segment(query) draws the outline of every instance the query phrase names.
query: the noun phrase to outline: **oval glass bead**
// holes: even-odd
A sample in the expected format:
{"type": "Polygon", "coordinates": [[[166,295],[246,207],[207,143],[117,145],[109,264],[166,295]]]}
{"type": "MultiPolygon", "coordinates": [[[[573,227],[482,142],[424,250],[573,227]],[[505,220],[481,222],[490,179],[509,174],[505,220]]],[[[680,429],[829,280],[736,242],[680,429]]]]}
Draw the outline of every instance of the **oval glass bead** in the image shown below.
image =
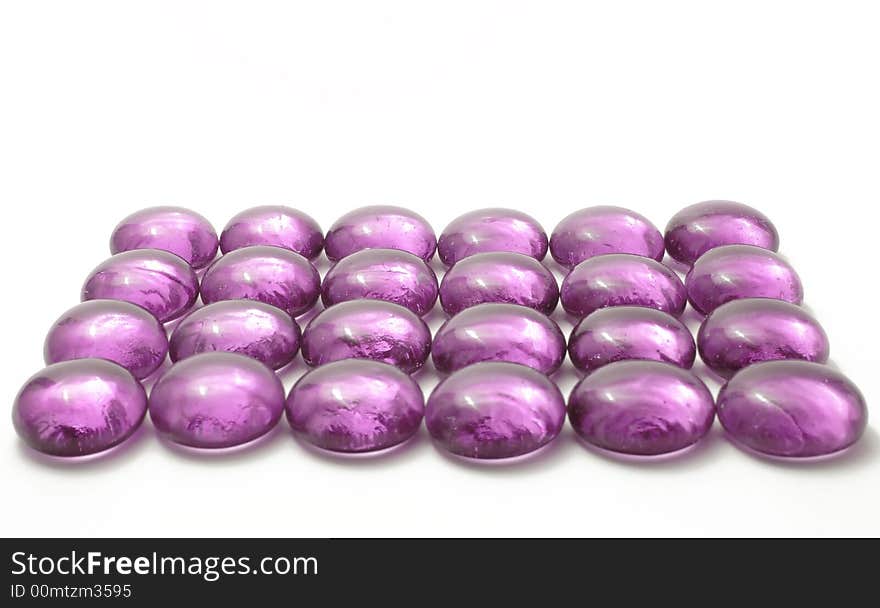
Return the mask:
{"type": "Polygon", "coordinates": [[[809,457],[825,455],[840,451],[853,444],[862,436],[867,424],[867,410],[864,398],[859,390],[847,377],[825,365],[810,362],[789,360],[759,363],[740,370],[721,390],[718,397],[718,417],[725,430],[739,443],[760,453],[784,457],[809,457]]]}
{"type": "Polygon", "coordinates": [[[173,331],[170,341],[170,358],[175,362],[205,352],[232,352],[253,358],[273,369],[279,369],[289,363],[298,352],[300,340],[300,328],[291,316],[281,309],[258,301],[248,300],[230,300],[210,304],[191,313],[182,320],[173,331]]]}
{"type": "Polygon", "coordinates": [[[823,363],[828,360],[830,347],[827,335],[817,321],[801,307],[784,301],[764,298],[751,298],[731,301],[716,308],[702,323],[698,333],[698,345],[701,358],[707,366],[724,377],[729,377],[744,367],[756,363],[773,360],[796,359],[823,363]]]}
{"type": "Polygon", "coordinates": [[[803,299],[803,288],[799,277],[791,265],[775,252],[748,245],[729,245],[712,249],[698,259],[686,276],[685,283],[689,301],[698,312],[706,315],[722,304],[736,299],[751,298],[773,298],[799,305],[803,299]]]}
{"type": "Polygon", "coordinates": [[[344,215],[332,225],[326,236],[325,243],[325,252],[330,261],[337,261],[357,251],[372,248],[386,248],[407,251],[427,261],[431,260],[436,249],[436,237],[433,230],[425,219],[412,211],[397,206],[378,205],[359,208],[344,215]]]}
{"type": "Polygon", "coordinates": [[[559,369],[565,355],[565,338],[557,324],[547,316],[531,308],[511,304],[495,303],[485,303],[465,309],[444,323],[435,335],[432,347],[432,355],[435,368],[442,372],[449,373],[475,363],[486,361],[504,361],[522,364],[548,375],[559,369]]]}
{"type": "Polygon", "coordinates": [[[285,394],[282,383],[270,369],[254,359],[233,353],[215,352],[195,355],[175,363],[156,383],[152,389],[149,400],[150,417],[157,431],[169,441],[190,447],[211,449],[232,447],[246,443],[266,434],[276,425],[283,411],[285,394]]]}
{"type": "Polygon", "coordinates": [[[674,215],[667,225],[665,233],[665,246],[671,258],[690,266],[704,253],[714,248],[726,245],[738,244],[751,245],[774,251],[778,250],[779,238],[775,227],[764,214],[744,204],[731,201],[715,200],[698,203],[687,207],[674,215]]]}
{"type": "Polygon", "coordinates": [[[528,214],[511,209],[491,208],[473,211],[458,217],[447,226],[439,237],[437,251],[441,261],[449,267],[464,258],[477,253],[504,251],[525,254],[540,261],[545,257],[548,247],[548,239],[544,230],[538,222],[528,214]]]}
{"type": "Polygon", "coordinates": [[[675,452],[696,443],[708,432],[714,419],[714,405],[712,396],[705,384],[693,373],[676,366],[654,361],[620,361],[600,368],[587,376],[575,386],[569,398],[568,413],[573,428],[587,442],[602,449],[631,455],[650,456],[675,452]]]}
{"type": "Polygon", "coordinates": [[[640,306],[652,308],[677,316],[683,312],[687,301],[685,288],[678,276],[671,270],[655,260],[646,257],[629,254],[608,254],[587,259],[576,266],[563,280],[560,295],[562,305],[567,312],[575,316],[584,317],[598,309],[611,306],[640,306]]]}
{"type": "Polygon", "coordinates": [[[116,254],[103,262],[92,271],[86,280],[82,289],[82,301],[99,299],[120,300],[141,306],[163,323],[176,319],[186,313],[195,303],[199,294],[198,280],[191,266],[178,256],[168,252],[154,249],[139,249],[116,254]]]}
{"type": "Polygon", "coordinates": [[[337,262],[325,275],[322,285],[322,302],[328,307],[341,302],[359,299],[371,299],[387,301],[406,307],[419,316],[425,315],[433,308],[438,296],[438,283],[435,273],[424,260],[408,252],[390,249],[367,249],[352,254],[337,262]]]}
{"type": "Polygon", "coordinates": [[[267,205],[254,207],[241,212],[233,217],[227,224],[220,235],[220,249],[224,254],[241,248],[258,245],[276,246],[293,251],[310,260],[314,259],[321,253],[324,243],[323,232],[315,220],[301,211],[290,207],[277,205],[267,205]]]}
{"type": "Polygon", "coordinates": [[[577,369],[589,373],[607,364],[625,360],[653,360],[672,364],[685,369],[691,368],[695,360],[696,348],[693,337],[687,327],[675,317],[658,310],[644,307],[622,306],[598,309],[580,321],[571,333],[568,350],[571,361],[577,369]]]}
{"type": "Polygon", "coordinates": [[[441,282],[439,293],[441,305],[448,314],[453,315],[469,307],[488,302],[508,303],[527,306],[548,315],[555,309],[559,298],[559,291],[554,275],[537,260],[524,254],[505,252],[492,252],[472,255],[464,259],[448,270],[441,282]]]}
{"type": "Polygon", "coordinates": [[[143,379],[160,367],[168,351],[168,340],[162,324],[151,314],[143,308],[127,302],[111,300],[93,300],[78,304],[61,315],[51,327],[44,344],[44,360],[48,364],[77,359],[92,358],[105,359],[123,366],[138,379],[143,379]]]}
{"type": "Polygon", "coordinates": [[[289,250],[272,246],[253,246],[235,250],[223,256],[208,269],[202,279],[201,288],[202,301],[206,304],[227,300],[244,299],[260,301],[277,307],[295,317],[311,309],[317,300],[320,292],[320,278],[317,270],[306,258],[289,250]]]}
{"type": "Polygon", "coordinates": [[[658,229],[644,216],[628,209],[614,206],[594,206],[577,211],[564,218],[554,229],[550,239],[550,250],[553,257],[559,264],[570,268],[587,259],[603,254],[623,253],[643,256],[662,261],[664,254],[664,240],[658,229]]]}
{"type": "Polygon", "coordinates": [[[423,418],[424,400],[420,386],[407,375],[395,367],[375,361],[360,359],[350,359],[333,362],[309,371],[295,384],[286,402],[286,415],[291,428],[307,441],[325,450],[347,453],[371,452],[392,447],[409,439],[417,432],[423,418]]]}
{"type": "Polygon", "coordinates": [[[13,422],[16,432],[32,449],[55,456],[73,457],[98,453],[119,444],[132,435],[142,422],[147,408],[147,397],[140,383],[123,367],[104,359],[78,359],[53,364],[38,372],[27,381],[19,392],[13,404],[13,422]]]}
{"type": "Polygon", "coordinates": [[[563,427],[565,416],[564,400],[557,386],[544,375],[529,367],[509,362],[482,362],[460,369],[438,384],[428,400],[426,411],[426,422],[429,433],[439,445],[453,454],[476,459],[494,459],[516,457],[535,451],[555,439],[563,427]]]}
{"type": "Polygon", "coordinates": [[[302,349],[303,358],[308,365],[317,366],[341,359],[356,358],[370,359],[394,365],[409,374],[421,368],[430,353],[431,343],[430,331],[422,319],[406,308],[393,303],[376,300],[355,300],[334,305],[324,310],[312,319],[303,332],[302,349]]]}
{"type": "Polygon", "coordinates": [[[157,249],[170,252],[180,257],[197,270],[206,266],[215,258],[218,247],[218,237],[211,223],[201,215],[185,208],[170,206],[159,206],[141,210],[128,216],[118,224],[111,235],[110,248],[112,254],[139,249],[157,249]]]}

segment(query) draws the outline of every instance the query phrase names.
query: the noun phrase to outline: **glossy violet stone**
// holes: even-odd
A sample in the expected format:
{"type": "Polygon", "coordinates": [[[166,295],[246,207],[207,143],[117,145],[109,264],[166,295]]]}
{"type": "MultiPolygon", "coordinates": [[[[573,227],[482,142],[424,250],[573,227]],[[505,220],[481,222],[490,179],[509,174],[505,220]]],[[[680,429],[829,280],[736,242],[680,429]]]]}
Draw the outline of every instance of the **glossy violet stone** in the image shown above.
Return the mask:
{"type": "Polygon", "coordinates": [[[199,294],[198,280],[194,271],[183,259],[169,252],[153,249],[138,249],[117,254],[107,259],[93,270],[85,281],[82,291],[82,300],[109,299],[129,302],[144,308],[164,323],[182,316],[194,305],[199,294]]]}
{"type": "Polygon", "coordinates": [[[13,423],[16,431],[31,448],[50,455],[71,457],[88,455],[106,450],[122,442],[136,430],[143,420],[147,406],[147,398],[143,388],[127,370],[112,362],[101,359],[78,359],[50,365],[30,378],[18,393],[13,406],[13,423]]]}
{"type": "Polygon", "coordinates": [[[587,259],[603,254],[622,253],[639,255],[662,261],[664,254],[664,240],[658,229],[645,217],[631,210],[614,206],[594,206],[577,211],[564,218],[555,228],[550,239],[550,249],[552,257],[560,264],[570,268],[587,259]]]}
{"type": "Polygon", "coordinates": [[[410,310],[393,303],[376,300],[355,300],[334,305],[315,316],[306,327],[303,334],[302,347],[303,358],[308,365],[317,366],[343,359],[370,359],[393,365],[410,374],[423,366],[430,352],[431,344],[431,332],[422,319],[410,310]]]}
{"type": "Polygon", "coordinates": [[[218,236],[208,220],[199,214],[184,208],[169,206],[161,206],[144,209],[124,218],[114,230],[111,236],[110,246],[112,254],[139,249],[157,249],[174,253],[196,269],[207,266],[215,257],[218,249],[218,236]]]}
{"type": "Polygon", "coordinates": [[[92,358],[105,359],[121,365],[138,379],[146,378],[162,364],[168,351],[168,341],[162,324],[151,314],[143,308],[127,302],[111,300],[93,300],[79,304],[65,312],[51,327],[44,344],[44,361],[49,364],[76,359],[92,358]]]}
{"type": "Polygon", "coordinates": [[[685,281],[689,301],[698,312],[708,314],[722,304],[736,299],[751,298],[771,298],[799,304],[803,301],[803,290],[800,279],[792,266],[779,255],[771,251],[748,245],[730,245],[712,249],[698,259],[687,275],[685,281]]]}
{"type": "Polygon", "coordinates": [[[511,304],[497,303],[485,303],[464,310],[445,322],[435,335],[432,347],[433,364],[439,371],[449,373],[472,364],[485,361],[505,361],[525,365],[549,375],[559,368],[565,356],[565,338],[557,324],[547,316],[531,308],[511,304]]]}
{"type": "Polygon", "coordinates": [[[407,251],[427,261],[431,260],[436,249],[436,236],[427,221],[418,214],[403,208],[392,206],[377,205],[359,208],[344,215],[332,225],[326,236],[325,243],[325,252],[330,261],[337,261],[357,251],[372,248],[386,248],[407,251]]]}
{"type": "Polygon", "coordinates": [[[801,307],[779,300],[763,298],[735,300],[719,306],[703,321],[698,334],[698,345],[702,360],[717,373],[728,378],[744,367],[756,363],[773,360],[796,359],[823,363],[828,360],[830,347],[827,335],[817,321],[801,307]]]}
{"type": "Polygon", "coordinates": [[[244,444],[267,433],[276,425],[283,411],[285,394],[281,382],[269,368],[254,359],[233,353],[214,352],[195,355],[175,363],[155,384],[149,398],[150,417],[157,430],[166,438],[175,443],[198,448],[225,448],[244,444]]]}
{"type": "Polygon", "coordinates": [[[668,314],[658,310],[644,307],[622,306],[598,309],[580,321],[571,333],[568,350],[571,361],[576,368],[589,373],[607,364],[625,360],[650,360],[668,363],[687,369],[691,368],[695,360],[696,348],[692,334],[682,322],[668,314]]]}
{"type": "Polygon", "coordinates": [[[390,249],[367,249],[352,254],[339,261],[325,275],[322,285],[322,298],[324,305],[328,307],[341,302],[358,299],[368,299],[383,300],[404,306],[420,316],[424,315],[432,309],[438,296],[438,282],[434,271],[420,258],[405,251],[390,249]]]}
{"type": "Polygon", "coordinates": [[[424,399],[421,389],[410,377],[395,367],[375,361],[359,359],[349,359],[331,363],[309,371],[294,386],[286,402],[286,416],[291,427],[307,441],[325,450],[350,453],[377,451],[400,444],[414,435],[420,426],[424,411],[424,399]]]}
{"type": "Polygon", "coordinates": [[[276,307],[258,301],[248,300],[228,300],[214,303],[192,312],[179,323],[172,334],[170,342],[170,359],[175,362],[203,352],[232,352],[253,358],[276,370],[288,364],[298,352],[300,340],[300,329],[290,315],[276,307]]]}
{"type": "Polygon", "coordinates": [[[559,291],[554,275],[537,260],[524,254],[508,252],[492,252],[472,255],[455,264],[444,276],[440,286],[440,301],[443,308],[448,314],[453,315],[469,307],[488,302],[508,303],[527,306],[548,315],[555,309],[559,298],[559,291]]]}
{"type": "Polygon", "coordinates": [[[564,423],[565,415],[564,399],[557,386],[544,375],[530,367],[506,362],[482,362],[464,368],[452,374],[436,387],[428,400],[426,411],[426,422],[428,430],[436,442],[451,453],[470,458],[485,459],[509,458],[526,454],[546,445],[558,435],[564,423]]]}
{"type": "Polygon", "coordinates": [[[220,236],[220,249],[224,254],[241,248],[258,245],[266,245],[284,248],[295,252],[310,260],[316,258],[323,248],[324,242],[323,232],[315,220],[301,211],[286,206],[260,206],[245,210],[235,216],[227,223],[220,236]]]}
{"type": "Polygon", "coordinates": [[[587,442],[603,449],[633,455],[650,456],[674,452],[694,444],[708,432],[714,419],[714,407],[712,395],[700,379],[691,372],[676,366],[655,361],[620,361],[602,367],[587,376],[575,386],[569,398],[568,413],[573,428],[587,442]]]}
{"type": "Polygon", "coordinates": [[[673,216],[667,225],[665,235],[665,243],[667,251],[672,258],[687,265],[693,264],[703,253],[720,246],[736,244],[751,245],[774,251],[778,249],[779,239],[776,229],[767,217],[758,211],[746,205],[732,201],[714,200],[699,203],[686,207],[673,216]]]}
{"type": "Polygon", "coordinates": [[[306,258],[289,250],[272,246],[253,246],[235,250],[223,256],[208,269],[202,279],[201,288],[202,301],[206,304],[227,300],[244,299],[260,301],[277,307],[295,317],[311,309],[317,300],[320,290],[320,278],[317,270],[306,258]]]}
{"type": "Polygon", "coordinates": [[[685,288],[678,276],[666,266],[650,258],[629,254],[608,254],[587,259],[576,266],[563,280],[560,295],[563,307],[570,314],[583,317],[601,308],[613,306],[639,306],[653,308],[677,316],[683,312],[687,301],[685,288]]]}
{"type": "Polygon", "coordinates": [[[764,454],[787,457],[809,457],[830,454],[841,450],[855,443],[865,430],[867,419],[866,403],[858,388],[840,372],[818,363],[789,360],[759,363],[741,370],[721,389],[718,399],[718,416],[725,430],[739,443],[764,454]]]}
{"type": "Polygon", "coordinates": [[[439,237],[437,250],[441,261],[449,267],[464,258],[477,253],[503,251],[521,253],[541,261],[545,257],[548,247],[548,239],[544,230],[536,220],[527,214],[512,209],[490,208],[469,212],[453,220],[445,229],[439,237]]]}

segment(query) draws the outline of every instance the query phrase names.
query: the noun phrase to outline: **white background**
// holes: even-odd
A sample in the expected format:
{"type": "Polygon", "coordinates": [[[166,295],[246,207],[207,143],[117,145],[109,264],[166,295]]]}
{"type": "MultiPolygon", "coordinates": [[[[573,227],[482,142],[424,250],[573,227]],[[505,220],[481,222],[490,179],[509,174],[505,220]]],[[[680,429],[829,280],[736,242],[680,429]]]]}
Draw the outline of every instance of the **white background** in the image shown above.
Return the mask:
{"type": "MultiPolygon", "coordinates": [[[[427,217],[439,233],[450,219],[473,208],[503,205],[530,212],[550,231],[559,219],[584,205],[615,204],[632,207],[662,227],[678,208],[704,199],[727,198],[757,206],[773,219],[781,235],[781,249],[802,275],[807,303],[831,336],[833,361],[860,386],[872,408],[878,395],[877,269],[880,148],[879,21],[871,2],[476,2],[193,3],[180,2],[5,2],[0,9],[0,188],[3,284],[2,392],[9,409],[21,384],[42,366],[42,341],[51,321],[76,302],[84,276],[107,255],[110,230],[126,214],[152,204],[184,204],[208,216],[219,230],[236,211],[257,204],[290,203],[313,215],[325,229],[343,212],[366,203],[406,205],[427,217]]],[[[281,535],[285,536],[452,535],[876,535],[880,532],[880,413],[859,445],[833,462],[787,464],[757,459],[729,445],[717,427],[700,448],[682,458],[654,463],[625,463],[589,452],[568,429],[541,457],[508,467],[465,465],[434,449],[425,432],[403,450],[379,459],[338,459],[316,454],[294,441],[284,420],[268,441],[250,450],[211,458],[184,453],[159,443],[149,422],[131,443],[109,457],[76,464],[51,462],[22,446],[7,419],[0,426],[0,465],[3,493],[0,535],[281,535]]],[[[566,395],[575,378],[568,363],[558,378],[566,395]]],[[[304,368],[301,360],[286,376],[287,387],[304,368]]],[[[435,382],[430,370],[419,377],[427,392],[435,382]]],[[[564,331],[572,324],[557,312],[564,331]]]]}

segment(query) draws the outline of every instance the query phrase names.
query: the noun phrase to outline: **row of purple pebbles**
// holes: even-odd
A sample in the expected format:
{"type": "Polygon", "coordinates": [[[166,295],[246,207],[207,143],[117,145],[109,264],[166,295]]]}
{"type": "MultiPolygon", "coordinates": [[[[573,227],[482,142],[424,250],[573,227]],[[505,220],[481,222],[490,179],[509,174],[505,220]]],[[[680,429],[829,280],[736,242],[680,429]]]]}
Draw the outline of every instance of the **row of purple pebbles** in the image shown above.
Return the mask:
{"type": "Polygon", "coordinates": [[[256,207],[233,217],[219,236],[204,217],[180,207],[149,208],[129,216],[112,231],[111,257],[94,269],[83,284],[82,302],[55,321],[44,344],[47,367],[27,381],[14,402],[14,428],[32,448],[57,456],[79,456],[103,451],[128,439],[149,411],[154,427],[170,441],[197,448],[225,448],[247,443],[269,432],[285,411],[292,429],[319,448],[341,452],[370,452],[392,447],[414,436],[424,417],[430,434],[446,450],[465,457],[492,459],[524,455],[549,443],[560,433],[567,413],[575,432],[597,448],[635,455],[662,455],[692,446],[707,433],[717,415],[730,437],[747,448],[773,456],[804,457],[831,454],[852,445],[865,430],[865,400],[850,380],[826,364],[830,349],[824,329],[800,305],[804,295],[796,271],[778,254],[778,233],[764,214],[738,202],[710,201],[686,207],[669,221],[665,236],[645,217],[621,207],[589,207],[564,218],[550,236],[527,214],[507,209],[481,209],[456,218],[438,238],[419,214],[393,206],[364,207],[344,215],[324,234],[314,219],[290,207],[256,207]],[[548,376],[559,368],[567,351],[574,366],[585,374],[566,400],[548,376]],[[431,355],[438,371],[447,374],[426,402],[411,376],[431,355]],[[286,396],[276,371],[301,352],[310,369],[286,396]],[[704,364],[726,380],[716,403],[705,385],[691,370],[698,349],[704,364]],[[688,301],[704,318],[696,340],[678,318],[688,301]],[[568,340],[550,316],[559,301],[567,313],[579,319],[568,340]],[[423,318],[438,300],[449,317],[433,338],[423,318]],[[560,286],[542,261],[548,251],[569,272],[560,286]],[[168,354],[174,364],[156,380],[148,398],[140,382],[158,370],[168,354]],[[323,250],[335,263],[322,280],[312,262],[323,250]],[[325,307],[301,330],[295,318],[311,310],[320,296],[325,307]],[[429,264],[436,252],[449,269],[439,283],[429,264]],[[688,271],[684,282],[662,260],[665,253],[688,271]],[[181,318],[169,337],[163,324],[181,318]],[[205,306],[192,310],[200,294],[205,306]]]}

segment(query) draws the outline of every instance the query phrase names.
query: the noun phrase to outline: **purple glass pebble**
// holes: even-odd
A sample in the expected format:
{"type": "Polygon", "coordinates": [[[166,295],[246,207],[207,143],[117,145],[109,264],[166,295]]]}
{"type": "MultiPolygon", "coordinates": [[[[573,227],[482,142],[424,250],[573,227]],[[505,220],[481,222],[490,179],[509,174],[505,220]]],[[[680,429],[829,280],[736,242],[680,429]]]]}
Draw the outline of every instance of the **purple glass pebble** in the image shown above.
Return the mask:
{"type": "Polygon", "coordinates": [[[653,361],[621,361],[604,366],[587,376],[577,384],[570,395],[568,409],[570,422],[577,433],[589,443],[603,449],[633,455],[650,456],[674,452],[694,444],[708,432],[714,419],[714,407],[712,395],[702,381],[691,372],[670,364],[653,361]]]}
{"type": "Polygon", "coordinates": [[[406,209],[393,206],[378,205],[359,208],[344,215],[332,225],[326,236],[325,243],[325,252],[330,261],[337,261],[357,251],[373,248],[387,248],[407,251],[427,261],[431,260],[436,249],[436,237],[431,227],[423,217],[406,209]]]}
{"type": "Polygon", "coordinates": [[[571,361],[576,368],[588,373],[608,364],[625,360],[650,360],[664,362],[688,369],[692,367],[695,359],[696,347],[691,333],[681,321],[664,312],[650,308],[631,306],[600,308],[580,321],[571,333],[568,350],[571,361]]]}
{"type": "Polygon", "coordinates": [[[492,252],[472,255],[460,261],[447,271],[440,285],[440,301],[443,308],[448,314],[453,315],[469,307],[488,302],[510,303],[529,307],[549,315],[556,307],[559,297],[558,285],[552,273],[537,260],[524,254],[505,252],[492,252]]]}
{"type": "Polygon", "coordinates": [[[685,288],[678,276],[670,269],[653,259],[631,254],[608,254],[590,258],[579,264],[562,281],[560,296],[563,307],[570,314],[583,317],[598,309],[611,306],[640,306],[652,308],[677,316],[683,312],[687,301],[685,288]]]}
{"type": "Polygon", "coordinates": [[[304,257],[287,249],[271,246],[251,246],[233,251],[223,256],[208,269],[202,279],[201,286],[202,301],[206,304],[226,300],[241,299],[256,300],[278,307],[295,317],[311,309],[317,300],[320,290],[320,277],[314,266],[304,257]]]}
{"type": "Polygon", "coordinates": [[[555,228],[550,239],[550,250],[553,257],[559,264],[570,268],[587,259],[603,254],[622,253],[639,255],[662,261],[664,254],[664,240],[658,229],[645,217],[631,210],[614,206],[594,206],[577,211],[564,218],[555,228]]]}
{"type": "Polygon", "coordinates": [[[44,344],[44,359],[47,364],[76,359],[92,358],[105,359],[123,366],[138,379],[146,378],[162,364],[168,351],[168,340],[162,324],[151,314],[143,308],[127,302],[112,300],[93,300],[79,304],[65,312],[51,327],[44,344]]]}
{"type": "Polygon", "coordinates": [[[822,363],[827,362],[830,347],[827,335],[817,321],[801,307],[784,301],[764,298],[750,298],[731,301],[718,307],[703,321],[698,334],[698,344],[701,357],[707,366],[722,376],[729,377],[742,368],[752,364],[772,360],[797,359],[822,363]]]}
{"type": "Polygon", "coordinates": [[[436,442],[451,453],[470,458],[489,459],[516,457],[536,450],[552,441],[561,431],[565,418],[565,406],[564,399],[557,386],[544,375],[530,367],[506,362],[483,362],[466,367],[452,374],[436,387],[428,400],[426,411],[426,423],[428,430],[436,442]]]}
{"type": "Polygon", "coordinates": [[[421,368],[430,353],[431,343],[430,331],[422,319],[410,310],[393,303],[376,300],[354,300],[334,305],[324,310],[312,319],[303,331],[302,354],[307,365],[317,366],[343,359],[370,359],[394,365],[407,373],[411,373],[421,368]]]}
{"type": "Polygon", "coordinates": [[[790,360],[759,363],[741,370],[720,390],[717,407],[719,419],[726,431],[739,443],[755,451],[775,456],[790,457],[809,457],[825,455],[840,451],[856,442],[865,430],[867,421],[866,403],[858,388],[840,372],[818,363],[790,360]]]}
{"type": "Polygon", "coordinates": [[[198,280],[191,266],[175,254],[155,249],[139,249],[116,254],[103,262],[92,271],[85,282],[82,291],[82,300],[107,299],[125,301],[142,307],[154,315],[159,321],[164,323],[182,316],[194,305],[199,294],[198,280]]]}
{"type": "Polygon", "coordinates": [[[358,299],[371,299],[388,301],[404,306],[420,316],[427,314],[434,307],[438,294],[438,283],[435,273],[424,260],[408,252],[391,249],[367,249],[352,254],[337,262],[325,275],[322,285],[322,302],[328,307],[341,302],[358,299]]]}
{"type": "Polygon", "coordinates": [[[220,249],[224,254],[241,248],[258,245],[276,246],[293,251],[310,260],[316,258],[323,248],[324,238],[320,227],[315,220],[303,212],[286,206],[271,205],[251,208],[236,215],[227,223],[220,236],[220,249]]]}
{"type": "Polygon", "coordinates": [[[758,211],[746,205],[732,201],[714,200],[699,203],[686,207],[673,216],[666,227],[665,238],[666,249],[672,258],[687,265],[692,265],[703,253],[720,246],[736,244],[754,245],[768,250],[777,251],[779,244],[779,238],[775,228],[768,218],[758,211]]]}
{"type": "Polygon", "coordinates": [[[485,361],[504,361],[526,365],[548,375],[559,369],[565,355],[565,337],[556,323],[548,317],[532,308],[505,303],[485,303],[465,309],[444,323],[435,335],[432,347],[433,364],[439,371],[449,373],[472,364],[485,361]]]}
{"type": "Polygon", "coordinates": [[[525,254],[540,261],[545,257],[548,247],[548,239],[544,230],[536,220],[527,214],[512,209],[491,208],[473,211],[458,217],[449,224],[439,237],[437,251],[441,261],[449,267],[464,258],[477,253],[504,251],[525,254]]]}
{"type": "Polygon", "coordinates": [[[147,408],[147,399],[144,390],[134,377],[123,367],[104,359],[78,359],[50,365],[30,378],[17,395],[13,407],[13,423],[16,431],[31,448],[50,455],[71,457],[88,455],[106,450],[126,440],[141,424],[147,408]]]}
{"type": "Polygon", "coordinates": [[[417,432],[422,420],[424,411],[424,397],[417,383],[397,368],[377,361],[349,359],[331,363],[309,371],[295,384],[286,402],[286,415],[291,428],[309,442],[325,450],[348,453],[368,452],[386,449],[404,442],[417,432]]]}
{"type": "Polygon", "coordinates": [[[203,352],[232,352],[253,358],[276,370],[289,363],[298,352],[300,340],[300,329],[290,315],[276,307],[254,300],[229,300],[210,304],[189,314],[175,328],[170,340],[170,358],[175,362],[203,352]]]}
{"type": "Polygon", "coordinates": [[[736,299],[751,298],[771,298],[799,304],[803,301],[803,290],[799,277],[790,264],[774,252],[750,245],[730,245],[712,249],[699,258],[688,273],[685,280],[689,302],[699,313],[708,314],[722,304],[736,299]]]}
{"type": "Polygon", "coordinates": [[[123,219],[114,230],[111,236],[110,247],[112,254],[139,249],[157,249],[174,253],[196,269],[204,267],[210,263],[216,255],[218,247],[218,236],[208,220],[199,214],[184,208],[169,206],[161,206],[141,210],[123,219]]]}
{"type": "Polygon", "coordinates": [[[155,384],[149,398],[150,417],[157,431],[172,442],[196,448],[228,448],[246,443],[268,433],[278,422],[284,407],[284,389],[281,382],[271,370],[260,362],[245,356],[226,352],[213,352],[195,355],[174,364],[155,384]]]}

